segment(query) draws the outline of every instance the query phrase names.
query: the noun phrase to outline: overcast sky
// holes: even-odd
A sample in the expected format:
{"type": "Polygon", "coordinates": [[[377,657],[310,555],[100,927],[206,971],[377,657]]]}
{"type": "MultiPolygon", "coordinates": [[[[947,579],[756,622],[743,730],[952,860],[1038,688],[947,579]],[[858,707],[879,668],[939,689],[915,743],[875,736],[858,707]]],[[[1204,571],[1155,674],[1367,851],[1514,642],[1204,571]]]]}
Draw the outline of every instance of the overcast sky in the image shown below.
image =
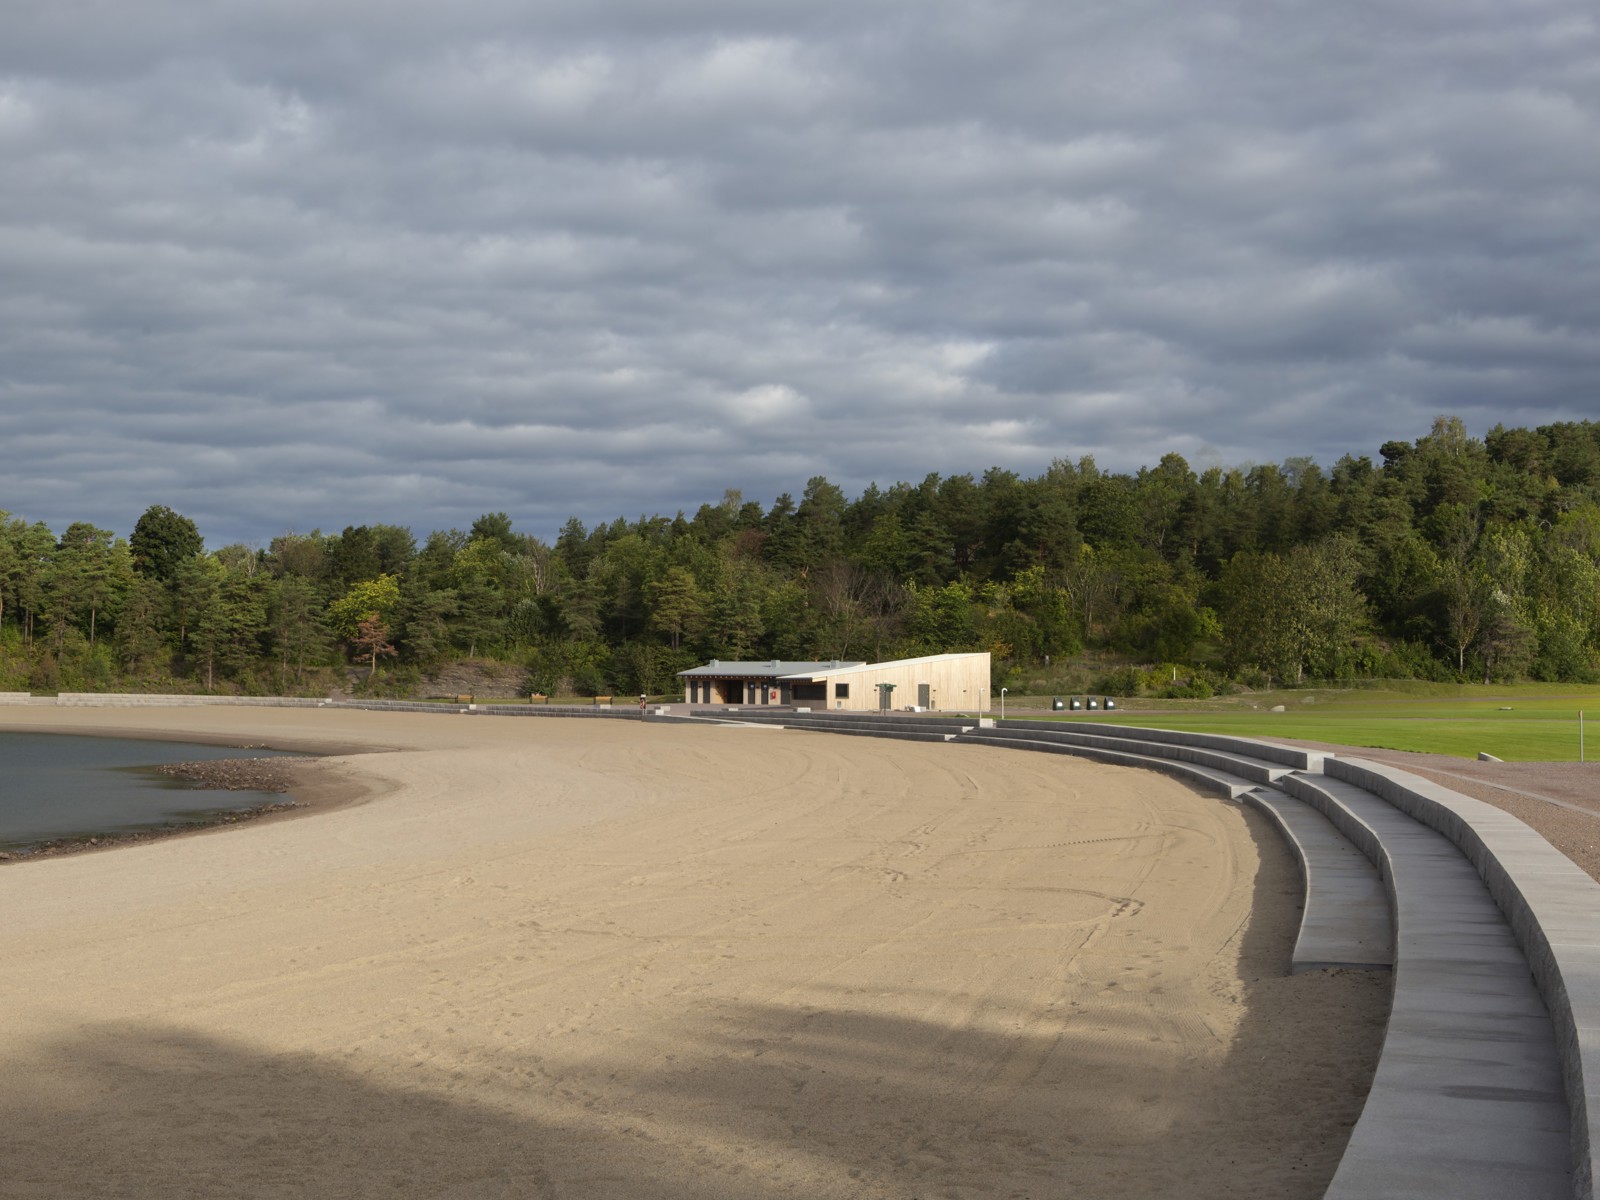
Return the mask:
{"type": "Polygon", "coordinates": [[[1454,413],[1470,430],[1600,417],[1600,34],[1593,0],[1212,0],[451,0],[0,0],[0,509],[61,528],[79,518],[126,533],[146,506],[164,503],[196,519],[209,545],[382,521],[428,533],[504,509],[520,530],[551,537],[563,521],[693,509],[734,487],[765,504],[821,473],[846,489],[1000,466],[1036,475],[1058,456],[1130,471],[1175,450],[1197,467],[1368,453],[1454,413]]]}

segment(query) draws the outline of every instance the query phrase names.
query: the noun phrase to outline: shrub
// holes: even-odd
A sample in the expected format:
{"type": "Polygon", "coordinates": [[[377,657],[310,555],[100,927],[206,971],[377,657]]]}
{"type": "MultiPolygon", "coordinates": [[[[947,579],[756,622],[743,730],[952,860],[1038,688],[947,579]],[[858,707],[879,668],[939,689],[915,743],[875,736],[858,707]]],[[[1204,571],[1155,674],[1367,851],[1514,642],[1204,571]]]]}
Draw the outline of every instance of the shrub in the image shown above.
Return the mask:
{"type": "Polygon", "coordinates": [[[1141,695],[1147,673],[1135,667],[1126,666],[1110,670],[1094,680],[1089,690],[1098,693],[1115,696],[1131,697],[1141,695]]]}

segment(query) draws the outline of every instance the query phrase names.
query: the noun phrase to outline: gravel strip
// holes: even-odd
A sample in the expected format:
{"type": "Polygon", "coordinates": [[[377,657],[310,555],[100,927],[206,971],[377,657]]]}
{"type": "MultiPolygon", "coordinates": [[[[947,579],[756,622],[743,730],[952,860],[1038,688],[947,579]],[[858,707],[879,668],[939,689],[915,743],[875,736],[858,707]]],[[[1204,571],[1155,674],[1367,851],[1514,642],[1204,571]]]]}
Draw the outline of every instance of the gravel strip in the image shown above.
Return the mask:
{"type": "Polygon", "coordinates": [[[226,759],[162,764],[156,768],[161,773],[190,781],[201,787],[222,790],[248,790],[277,793],[289,792],[294,784],[296,769],[317,760],[308,756],[275,756],[263,758],[226,759]]]}

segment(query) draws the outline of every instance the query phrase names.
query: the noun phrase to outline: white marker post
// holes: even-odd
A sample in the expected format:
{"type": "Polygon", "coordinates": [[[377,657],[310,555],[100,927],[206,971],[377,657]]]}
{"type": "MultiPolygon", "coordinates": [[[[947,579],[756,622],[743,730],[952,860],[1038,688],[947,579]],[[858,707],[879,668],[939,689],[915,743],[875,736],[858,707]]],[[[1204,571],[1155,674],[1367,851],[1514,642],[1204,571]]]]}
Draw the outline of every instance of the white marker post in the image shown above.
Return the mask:
{"type": "Polygon", "coordinates": [[[1005,718],[1005,698],[1008,690],[1005,686],[1000,689],[1000,718],[1003,722],[1005,718]]]}

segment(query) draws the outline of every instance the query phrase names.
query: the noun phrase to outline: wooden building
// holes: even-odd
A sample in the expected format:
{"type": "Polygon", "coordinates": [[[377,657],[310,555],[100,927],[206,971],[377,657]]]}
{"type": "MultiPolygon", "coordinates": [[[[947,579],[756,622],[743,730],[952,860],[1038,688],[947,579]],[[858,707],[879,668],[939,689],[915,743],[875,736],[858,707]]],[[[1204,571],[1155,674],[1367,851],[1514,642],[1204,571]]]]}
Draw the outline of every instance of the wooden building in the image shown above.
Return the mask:
{"type": "Polygon", "coordinates": [[[859,663],[770,660],[766,662],[723,662],[713,659],[707,665],[680,672],[677,677],[683,681],[686,701],[691,704],[736,705],[814,705],[826,697],[821,685],[813,686],[803,682],[816,672],[863,665],[859,663]],[[800,691],[795,691],[795,676],[801,677],[800,691]]]}
{"type": "Polygon", "coordinates": [[[712,663],[680,673],[688,703],[730,706],[776,704],[786,706],[860,712],[900,710],[988,712],[990,704],[990,656],[988,652],[943,654],[871,664],[858,662],[820,662],[712,663]]]}

